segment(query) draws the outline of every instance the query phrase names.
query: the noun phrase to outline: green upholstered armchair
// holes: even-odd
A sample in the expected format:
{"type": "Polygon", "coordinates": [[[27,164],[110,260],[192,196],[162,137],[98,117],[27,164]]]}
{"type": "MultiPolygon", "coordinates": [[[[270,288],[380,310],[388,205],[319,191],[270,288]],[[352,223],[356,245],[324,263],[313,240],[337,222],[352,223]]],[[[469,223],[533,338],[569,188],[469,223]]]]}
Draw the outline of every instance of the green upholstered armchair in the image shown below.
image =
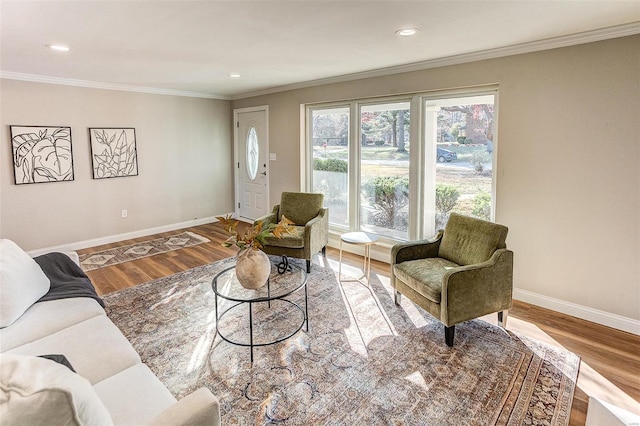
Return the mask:
{"type": "Polygon", "coordinates": [[[509,229],[505,226],[457,214],[452,212],[444,231],[439,231],[433,239],[397,244],[393,246],[391,256],[391,283],[395,290],[395,303],[399,306],[401,293],[406,296],[444,324],[445,339],[447,346],[453,346],[454,334],[456,324],[498,311],[499,326],[503,326],[503,312],[511,308],[513,287],[513,252],[507,249],[505,241],[509,229]]]}
{"type": "Polygon", "coordinates": [[[328,243],[328,209],[323,207],[323,194],[309,193],[282,192],[280,205],[275,205],[271,214],[257,219],[255,222],[264,221],[264,224],[278,223],[283,215],[295,224],[293,233],[282,235],[282,238],[268,237],[262,250],[267,254],[276,255],[283,255],[306,260],[307,273],[311,271],[311,260],[313,255],[321,251],[326,259],[326,247],[328,243]]]}

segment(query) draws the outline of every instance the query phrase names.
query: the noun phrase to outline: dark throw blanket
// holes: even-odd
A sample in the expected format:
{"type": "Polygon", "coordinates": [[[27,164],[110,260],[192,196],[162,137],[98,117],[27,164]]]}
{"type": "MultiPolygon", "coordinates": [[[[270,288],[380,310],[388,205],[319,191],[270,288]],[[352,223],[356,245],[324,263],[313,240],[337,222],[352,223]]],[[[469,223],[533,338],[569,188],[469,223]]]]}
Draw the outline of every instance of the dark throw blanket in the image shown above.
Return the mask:
{"type": "Polygon", "coordinates": [[[62,253],[53,252],[45,254],[34,258],[45,274],[51,282],[50,291],[37,301],[39,302],[77,297],[89,297],[95,299],[104,309],[105,305],[103,301],[97,294],[90,280],[81,268],[66,255],[62,253]]]}

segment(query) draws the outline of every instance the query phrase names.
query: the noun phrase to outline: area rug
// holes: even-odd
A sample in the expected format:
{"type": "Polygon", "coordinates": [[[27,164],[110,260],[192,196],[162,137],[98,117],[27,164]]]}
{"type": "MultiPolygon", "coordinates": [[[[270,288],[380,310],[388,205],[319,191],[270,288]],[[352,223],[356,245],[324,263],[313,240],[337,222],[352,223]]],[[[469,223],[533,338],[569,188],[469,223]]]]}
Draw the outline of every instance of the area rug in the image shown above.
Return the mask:
{"type": "Polygon", "coordinates": [[[211,240],[194,233],[186,231],[167,237],[154,239],[129,245],[96,252],[87,253],[80,256],[81,267],[85,272],[104,267],[134,260],[204,243],[211,240]]]}
{"type": "MultiPolygon", "coordinates": [[[[302,330],[284,342],[255,349],[253,365],[249,360],[249,349],[229,344],[216,335],[214,303],[211,281],[216,273],[233,264],[232,258],[106,295],[107,313],[136,349],[143,360],[178,399],[205,385],[220,399],[223,425],[255,425],[281,423],[288,425],[563,425],[567,425],[580,361],[575,354],[506,331],[478,319],[456,326],[455,346],[451,348],[445,345],[442,325],[404,298],[400,307],[394,305],[390,288],[374,280],[371,289],[356,283],[339,283],[331,269],[314,265],[308,278],[309,332],[302,330]]],[[[255,303],[253,313],[257,338],[295,325],[301,314],[295,308],[255,303]]],[[[239,339],[247,336],[247,313],[237,308],[237,313],[223,319],[226,335],[239,339]]],[[[292,300],[303,303],[304,291],[291,295],[292,300]]]]}

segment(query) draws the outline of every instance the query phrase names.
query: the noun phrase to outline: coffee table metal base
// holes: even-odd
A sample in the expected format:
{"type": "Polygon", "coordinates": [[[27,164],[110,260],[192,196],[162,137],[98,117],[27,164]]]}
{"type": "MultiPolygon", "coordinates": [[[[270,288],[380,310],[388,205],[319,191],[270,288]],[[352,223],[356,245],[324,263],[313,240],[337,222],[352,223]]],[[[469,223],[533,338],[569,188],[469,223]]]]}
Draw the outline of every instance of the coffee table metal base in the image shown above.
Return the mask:
{"type": "Polygon", "coordinates": [[[253,303],[265,303],[263,302],[241,302],[234,305],[222,312],[217,318],[216,333],[225,341],[234,345],[246,347],[250,347],[250,362],[253,363],[254,357],[254,353],[253,349],[257,347],[273,345],[284,341],[290,338],[300,331],[304,326],[306,331],[308,332],[308,320],[306,312],[306,299],[304,309],[295,302],[284,299],[279,299],[284,302],[285,302],[294,307],[302,314],[302,319],[299,325],[290,333],[277,339],[266,342],[254,343],[253,324],[253,303]],[[223,316],[232,310],[246,304],[249,304],[249,342],[247,343],[236,341],[224,335],[218,325],[223,316]]]}
{"type": "Polygon", "coordinates": [[[270,281],[267,281],[268,295],[267,297],[239,301],[235,299],[229,299],[215,292],[216,333],[225,341],[234,345],[250,348],[250,361],[253,365],[254,355],[254,348],[259,347],[273,345],[284,341],[290,338],[300,331],[304,325],[305,331],[309,332],[308,307],[308,295],[306,281],[305,279],[304,288],[304,308],[297,303],[293,301],[286,299],[291,293],[276,297],[271,297],[270,281]],[[296,308],[301,314],[301,321],[293,331],[282,337],[265,342],[254,343],[254,333],[253,304],[266,303],[271,309],[271,302],[278,300],[296,308]],[[249,314],[248,318],[249,322],[249,342],[242,342],[234,340],[224,335],[220,327],[220,323],[223,317],[231,311],[244,305],[248,305],[249,314]],[[220,313],[218,302],[218,297],[228,300],[232,300],[238,302],[221,312],[220,313]]]}

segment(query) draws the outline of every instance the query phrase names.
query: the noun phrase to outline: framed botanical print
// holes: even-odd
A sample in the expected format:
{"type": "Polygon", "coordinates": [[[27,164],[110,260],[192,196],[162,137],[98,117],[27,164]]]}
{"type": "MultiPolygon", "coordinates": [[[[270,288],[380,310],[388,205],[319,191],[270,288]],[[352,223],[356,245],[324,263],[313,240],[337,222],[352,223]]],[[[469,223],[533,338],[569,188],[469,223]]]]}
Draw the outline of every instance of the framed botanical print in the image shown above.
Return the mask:
{"type": "Polygon", "coordinates": [[[137,153],[136,142],[135,128],[89,128],[92,160],[93,176],[94,179],[101,179],[130,176],[134,176],[138,175],[137,153]]]}
{"type": "Polygon", "coordinates": [[[74,181],[74,176],[71,131],[71,127],[47,126],[28,126],[10,125],[15,185],[25,184],[68,181],[74,181]]]}

